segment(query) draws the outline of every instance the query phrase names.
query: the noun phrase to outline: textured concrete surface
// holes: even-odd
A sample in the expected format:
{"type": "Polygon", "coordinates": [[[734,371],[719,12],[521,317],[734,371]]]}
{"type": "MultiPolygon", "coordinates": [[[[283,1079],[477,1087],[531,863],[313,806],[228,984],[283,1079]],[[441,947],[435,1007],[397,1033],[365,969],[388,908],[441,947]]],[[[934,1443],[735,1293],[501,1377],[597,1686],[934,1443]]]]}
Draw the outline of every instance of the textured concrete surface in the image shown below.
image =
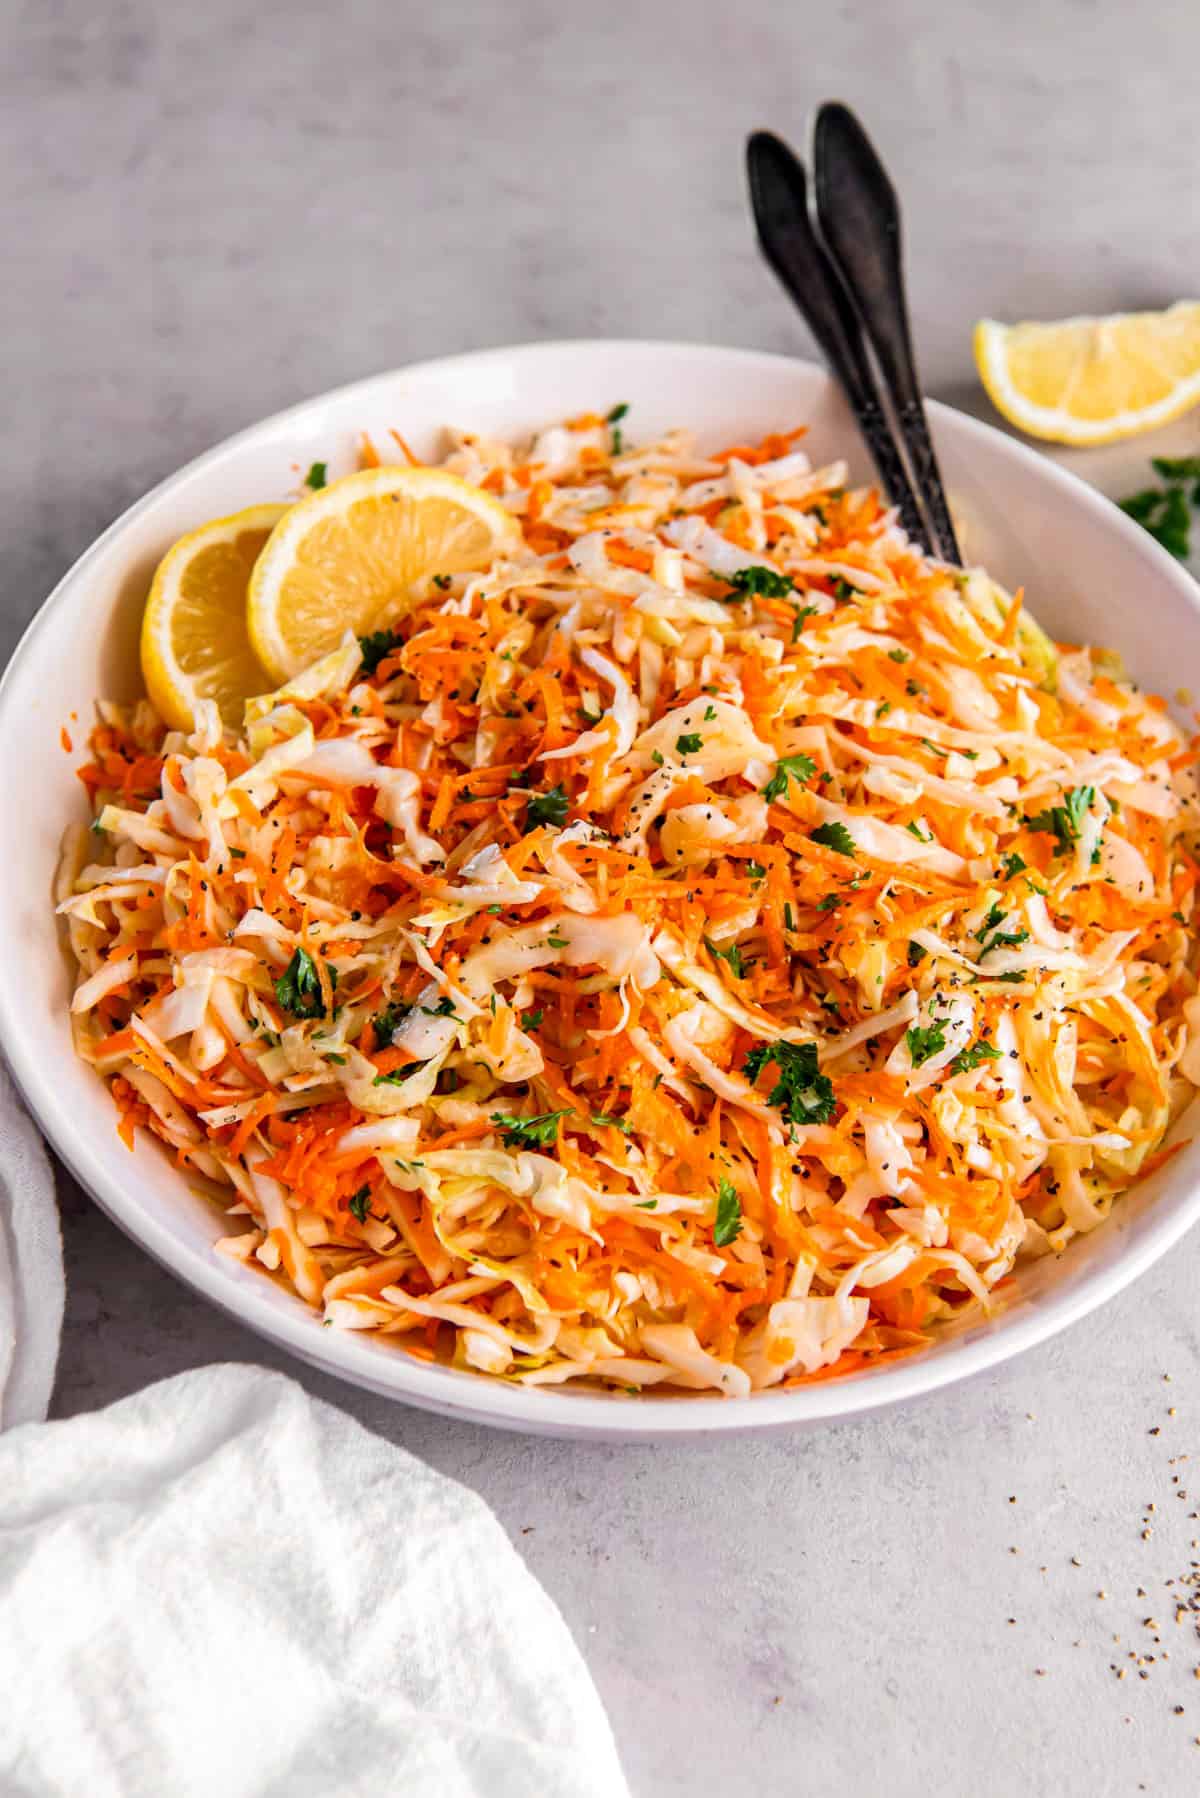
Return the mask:
{"type": "MultiPolygon", "coordinates": [[[[211,1],[205,8],[33,0],[6,13],[0,95],[5,265],[0,312],[8,423],[0,497],[3,654],[59,575],[122,507],[196,451],[290,400],[393,363],[493,342],[584,334],[667,335],[789,349],[805,339],[756,259],[745,214],[739,156],[745,131],[763,122],[797,135],[813,102],[837,94],[862,108],[901,182],[908,206],[912,300],[928,387],[981,410],[968,355],[971,321],[1170,302],[1194,283],[1194,79],[1200,24],[1194,0],[1163,0],[1142,32],[1120,0],[966,8],[950,0],[845,0],[833,6],[681,0],[613,10],[534,0],[442,5],[211,1]]],[[[1007,1370],[904,1411],[768,1443],[631,1451],[516,1441],[389,1406],[291,1367],[297,1378],[486,1496],[569,1619],[606,1699],[637,1798],[687,1794],[948,1795],[1183,1793],[1200,1781],[1200,1638],[1185,1605],[1200,1547],[1200,1407],[1196,1296],[1200,1243],[1193,1242],[1101,1315],[1007,1370]]],[[[182,1367],[228,1357],[281,1365],[270,1349],[197,1301],[64,1187],[71,1296],[56,1411],[92,1408],[182,1367]]],[[[1083,464],[1117,491],[1155,444],[1083,464]]]]}

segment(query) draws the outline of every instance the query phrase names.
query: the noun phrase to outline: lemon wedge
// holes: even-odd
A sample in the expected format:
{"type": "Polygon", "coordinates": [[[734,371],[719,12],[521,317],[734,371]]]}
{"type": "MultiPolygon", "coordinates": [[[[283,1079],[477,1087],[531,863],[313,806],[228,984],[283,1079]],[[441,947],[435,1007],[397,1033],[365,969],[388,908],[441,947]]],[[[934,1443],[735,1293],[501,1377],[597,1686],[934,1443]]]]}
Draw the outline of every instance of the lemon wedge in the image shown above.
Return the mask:
{"type": "Polygon", "coordinates": [[[148,695],[164,721],[178,730],[192,727],[197,699],[214,699],[227,725],[241,727],[244,701],[272,685],[252,647],[246,625],[247,591],[252,569],[270,535],[289,508],[278,504],[257,506],[211,522],[179,539],[157,567],[145,609],[140,640],[141,663],[148,695]]]}
{"type": "Polygon", "coordinates": [[[1200,302],[1182,301],[1163,311],[1076,318],[1054,323],[1024,322],[1010,327],[986,318],[975,327],[974,350],[978,371],[991,400],[1004,417],[1030,435],[1061,443],[1082,446],[1101,444],[1148,431],[1173,419],[1200,399],[1200,302]]]}
{"type": "Polygon", "coordinates": [[[405,610],[411,584],[422,576],[479,569],[521,540],[516,522],[491,496],[455,476],[434,468],[381,466],[344,477],[298,502],[277,525],[255,567],[248,596],[247,625],[256,654],[275,681],[286,681],[337,646],[347,629],[361,636],[395,620],[405,610]]]}

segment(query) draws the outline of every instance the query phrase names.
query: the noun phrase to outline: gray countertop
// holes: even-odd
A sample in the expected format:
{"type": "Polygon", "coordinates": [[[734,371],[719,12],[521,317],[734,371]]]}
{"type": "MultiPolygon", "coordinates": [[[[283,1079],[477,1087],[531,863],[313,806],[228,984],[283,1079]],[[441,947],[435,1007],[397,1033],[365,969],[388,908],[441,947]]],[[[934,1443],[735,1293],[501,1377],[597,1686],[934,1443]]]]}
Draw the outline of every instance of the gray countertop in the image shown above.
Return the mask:
{"type": "MultiPolygon", "coordinates": [[[[570,335],[670,336],[793,349],[806,341],[755,258],[739,164],[745,131],[764,122],[797,136],[814,101],[835,94],[863,110],[907,198],[913,310],[929,389],[982,410],[969,359],[972,321],[1169,303],[1194,284],[1195,87],[1200,11],[1188,0],[1133,14],[1118,0],[969,7],[950,0],[850,0],[835,6],[682,0],[615,10],[529,0],[416,5],[213,0],[205,8],[50,0],[16,9],[0,77],[6,284],[0,303],[9,423],[0,498],[4,567],[0,651],[5,655],[56,579],[123,506],[199,450],[284,403],[388,365],[490,343],[570,335]]],[[[672,1794],[1007,1795],[1194,1791],[1200,1778],[1200,1635],[1187,1605],[1200,1559],[1200,1405],[1196,1298],[1200,1242],[1193,1240],[1099,1315],[1006,1369],[903,1410],[769,1441],[633,1450],[518,1440],[397,1408],[286,1364],[304,1384],[484,1495],[567,1617],[606,1700],[636,1798],[672,1794]]],[[[216,1358],[285,1363],[154,1266],[63,1181],[70,1297],[56,1414],[95,1407],[169,1373],[216,1358]]],[[[1195,445],[1194,418],[1173,436],[1195,445]]]]}

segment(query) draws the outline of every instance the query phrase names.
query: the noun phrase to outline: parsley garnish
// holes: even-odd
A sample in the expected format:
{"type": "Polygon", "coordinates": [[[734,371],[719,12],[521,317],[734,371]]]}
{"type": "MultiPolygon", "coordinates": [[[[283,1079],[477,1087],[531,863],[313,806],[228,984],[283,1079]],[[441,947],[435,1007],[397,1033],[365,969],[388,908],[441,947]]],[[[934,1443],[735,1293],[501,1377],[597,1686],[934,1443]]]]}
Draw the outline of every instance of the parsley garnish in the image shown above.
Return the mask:
{"type": "Polygon", "coordinates": [[[770,803],[783,798],[786,794],[789,778],[794,779],[801,786],[816,774],[816,763],[807,755],[802,753],[793,756],[781,757],[777,762],[775,771],[762,790],[763,795],[770,803]]]}
{"type": "Polygon", "coordinates": [[[371,1189],[368,1185],[364,1185],[349,1199],[349,1210],[360,1224],[365,1223],[371,1200],[371,1189]]]}
{"type": "Polygon", "coordinates": [[[1026,869],[1027,865],[1022,857],[1017,852],[1009,852],[1002,857],[1002,872],[1006,878],[1011,878],[1026,869]]]}
{"type": "Polygon", "coordinates": [[[388,1073],[375,1075],[372,1085],[398,1085],[402,1083],[423,1064],[419,1061],[413,1061],[393,1070],[388,1073]]]}
{"type": "Polygon", "coordinates": [[[1078,841],[1084,817],[1095,797],[1095,789],[1089,785],[1072,789],[1065,797],[1065,804],[1026,818],[1025,822],[1031,830],[1052,834],[1056,839],[1054,854],[1064,854],[1078,841]]]}
{"type": "Polygon", "coordinates": [[[805,622],[808,617],[817,613],[818,608],[814,606],[798,606],[794,608],[795,614],[791,639],[793,644],[799,640],[805,622]]]}
{"type": "Polygon", "coordinates": [[[703,721],[707,722],[715,720],[717,716],[716,708],[711,704],[706,708],[703,721]]]}
{"type": "Polygon", "coordinates": [[[327,461],[315,462],[311,464],[303,484],[311,490],[316,491],[325,487],[327,482],[327,461]]]}
{"type": "Polygon", "coordinates": [[[986,1061],[1002,1059],[1001,1052],[986,1041],[981,1040],[975,1045],[959,1053],[950,1064],[951,1074],[958,1074],[973,1071],[986,1061]]]}
{"type": "Polygon", "coordinates": [[[845,825],[839,821],[831,821],[819,826],[810,833],[811,840],[828,848],[841,855],[853,858],[856,854],[855,840],[845,825]]]}
{"type": "Polygon", "coordinates": [[[888,659],[898,664],[906,663],[910,658],[910,654],[902,648],[897,648],[888,652],[888,659]]]}
{"type": "Polygon", "coordinates": [[[660,751],[654,749],[651,753],[651,760],[654,765],[661,767],[665,764],[665,758],[660,751]]]}
{"type": "Polygon", "coordinates": [[[765,866],[757,861],[748,859],[743,864],[744,871],[751,880],[762,880],[765,876],[765,866]]]}
{"type": "Polygon", "coordinates": [[[1163,479],[1174,482],[1200,479],[1200,455],[1181,458],[1170,458],[1158,457],[1152,458],[1152,467],[1163,479]]]}
{"type": "Polygon", "coordinates": [[[606,416],[606,422],[611,426],[611,452],[613,456],[621,454],[623,450],[623,434],[619,427],[620,422],[629,412],[629,403],[620,403],[613,406],[606,416]]]}
{"type": "Polygon", "coordinates": [[[559,1118],[574,1114],[570,1107],[560,1110],[528,1117],[502,1113],[491,1114],[491,1121],[502,1128],[504,1145],[512,1147],[533,1148],[550,1146],[556,1140],[559,1118]]]}
{"type": "Polygon", "coordinates": [[[735,943],[725,950],[719,947],[706,935],[703,942],[715,959],[726,961],[734,975],[738,979],[744,978],[744,964],[740,949],[735,943]]]}
{"type": "Polygon", "coordinates": [[[920,826],[914,821],[910,821],[905,825],[906,830],[911,834],[919,841],[927,843],[932,841],[932,836],[924,832],[920,826]]]}
{"type": "Polygon", "coordinates": [[[844,578],[839,576],[835,578],[832,584],[834,597],[838,600],[844,602],[858,596],[860,591],[844,578]]]}
{"type": "Polygon", "coordinates": [[[940,1021],[935,1021],[926,1027],[914,1026],[906,1031],[905,1041],[910,1053],[913,1069],[919,1067],[927,1060],[945,1047],[944,1023],[940,1021]]]}
{"type": "Polygon", "coordinates": [[[697,753],[702,749],[703,739],[701,733],[685,733],[677,737],[675,746],[677,753],[682,756],[697,753]]]}
{"type": "Polygon", "coordinates": [[[359,638],[363,672],[369,676],[376,672],[380,664],[400,643],[399,634],[384,628],[359,638]]]}
{"type": "Polygon", "coordinates": [[[547,935],[546,941],[547,945],[555,948],[559,948],[567,946],[567,939],[555,934],[547,935]]]}
{"type": "Polygon", "coordinates": [[[542,1023],[544,1016],[544,1008],[538,1008],[522,1014],[521,1025],[523,1030],[528,1031],[538,1028],[542,1023]]]}
{"type": "Polygon", "coordinates": [[[735,1188],[725,1177],[719,1181],[717,1205],[713,1236],[715,1246],[722,1247],[731,1245],[742,1232],[742,1214],[740,1202],[735,1188]]]}
{"type": "Polygon", "coordinates": [[[768,1097],[768,1104],[780,1109],[788,1122],[795,1124],[819,1124],[827,1122],[835,1107],[836,1102],[831,1081],[819,1071],[817,1044],[811,1042],[800,1044],[781,1040],[768,1044],[759,1044],[748,1052],[743,1066],[751,1081],[756,1081],[764,1068],[772,1062],[777,1066],[778,1078],[768,1097]]]}
{"type": "Polygon", "coordinates": [[[817,906],[818,911],[829,912],[834,910],[845,901],[845,895],[835,892],[830,892],[823,896],[817,906]]]}
{"type": "Polygon", "coordinates": [[[927,956],[928,952],[924,946],[914,940],[910,940],[907,949],[907,962],[910,967],[916,967],[927,956]]]}
{"type": "Polygon", "coordinates": [[[741,569],[728,576],[721,576],[735,591],[739,597],[747,597],[754,594],[772,598],[785,598],[795,587],[791,577],[761,565],[752,565],[741,569]]]}
{"type": "Polygon", "coordinates": [[[372,1017],[371,1022],[378,1042],[390,1043],[394,1032],[409,1014],[413,1007],[404,1003],[389,1003],[372,1017]]]}
{"type": "Polygon", "coordinates": [[[1146,489],[1119,502],[1120,509],[1142,526],[1163,547],[1179,559],[1187,559],[1190,547],[1190,515],[1187,497],[1181,486],[1172,486],[1165,489],[1146,489]]]}
{"type": "Polygon", "coordinates": [[[560,783],[548,790],[531,795],[528,801],[526,822],[529,827],[545,825],[560,829],[565,823],[569,806],[568,798],[560,783]]]}
{"type": "Polygon", "coordinates": [[[600,1113],[590,1115],[590,1123],[597,1127],[615,1127],[627,1135],[631,1130],[632,1126],[627,1120],[611,1115],[600,1113]]]}
{"type": "Polygon", "coordinates": [[[457,1017],[453,1002],[448,995],[442,995],[433,1007],[423,1006],[419,1008],[423,1014],[431,1017],[448,1016],[457,1017]]]}
{"type": "Polygon", "coordinates": [[[997,927],[1005,921],[1005,914],[999,904],[993,904],[981,927],[975,934],[981,945],[981,953],[986,954],[995,948],[1004,947],[1016,947],[1028,940],[1030,932],[1024,928],[1008,932],[1002,931],[997,927]]]}
{"type": "MultiPolygon", "coordinates": [[[[301,1018],[313,1018],[324,1015],[326,1010],[316,963],[306,950],[301,947],[296,949],[284,973],[275,981],[275,994],[278,1002],[284,1009],[301,1018]]],[[[326,969],[332,990],[337,984],[337,970],[327,964],[326,969]]]]}

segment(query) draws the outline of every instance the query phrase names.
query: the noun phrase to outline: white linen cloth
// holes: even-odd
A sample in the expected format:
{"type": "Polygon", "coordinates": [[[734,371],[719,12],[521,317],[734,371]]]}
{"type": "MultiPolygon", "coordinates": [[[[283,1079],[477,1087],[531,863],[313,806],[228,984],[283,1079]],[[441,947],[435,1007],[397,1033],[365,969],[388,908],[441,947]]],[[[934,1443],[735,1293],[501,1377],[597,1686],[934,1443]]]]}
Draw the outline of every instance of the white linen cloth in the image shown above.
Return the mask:
{"type": "Polygon", "coordinates": [[[65,1287],[51,1167],[36,1133],[0,1067],[0,1613],[0,1794],[26,1798],[389,1798],[629,1798],[597,1691],[561,1617],[480,1499],[280,1375],[247,1366],[219,1365],[173,1377],[96,1413],[45,1424],[61,1329],[65,1287]]]}
{"type": "Polygon", "coordinates": [[[424,1798],[626,1798],[627,1791],[601,1704],[563,1621],[481,1500],[275,1373],[228,1364],[182,1374],[91,1415],[9,1431],[0,1440],[0,1788],[7,1796],[87,1793],[89,1798],[375,1798],[398,1792],[424,1798]]]}
{"type": "Polygon", "coordinates": [[[38,1133],[20,1103],[6,1070],[0,1063],[0,1429],[44,1418],[51,1397],[64,1309],[64,1283],[61,1240],[51,1169],[38,1133]]]}

